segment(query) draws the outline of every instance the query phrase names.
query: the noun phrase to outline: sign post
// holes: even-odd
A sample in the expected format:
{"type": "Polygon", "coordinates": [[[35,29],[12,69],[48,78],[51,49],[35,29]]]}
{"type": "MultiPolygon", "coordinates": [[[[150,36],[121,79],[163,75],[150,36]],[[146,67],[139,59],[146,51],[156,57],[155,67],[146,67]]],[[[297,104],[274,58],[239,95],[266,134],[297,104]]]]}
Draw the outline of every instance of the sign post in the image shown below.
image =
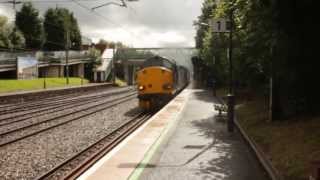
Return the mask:
{"type": "Polygon", "coordinates": [[[228,51],[229,67],[229,71],[230,75],[229,80],[229,92],[227,98],[228,96],[228,119],[227,128],[229,132],[233,132],[234,120],[234,112],[235,98],[233,94],[234,93],[233,82],[233,65],[232,60],[233,40],[233,22],[232,24],[233,18],[233,13],[231,10],[229,19],[227,18],[220,18],[212,19],[209,24],[212,29],[213,33],[229,33],[229,47],[228,51]]]}
{"type": "Polygon", "coordinates": [[[231,21],[229,19],[225,18],[217,18],[215,19],[211,19],[211,21],[209,23],[210,27],[211,27],[213,32],[216,33],[230,33],[231,31],[231,21]]]}

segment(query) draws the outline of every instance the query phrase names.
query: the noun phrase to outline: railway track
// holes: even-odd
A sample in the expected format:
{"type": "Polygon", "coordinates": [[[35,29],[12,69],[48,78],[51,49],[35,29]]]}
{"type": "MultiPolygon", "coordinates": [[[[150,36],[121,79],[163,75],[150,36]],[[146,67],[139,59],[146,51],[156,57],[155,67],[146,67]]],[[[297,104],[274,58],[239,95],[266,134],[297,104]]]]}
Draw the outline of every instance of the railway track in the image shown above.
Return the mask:
{"type": "MultiPolygon", "coordinates": [[[[0,115],[12,114],[13,113],[18,113],[26,111],[34,110],[34,109],[38,111],[39,109],[44,108],[49,109],[54,107],[57,106],[65,104],[67,102],[71,104],[71,103],[88,100],[100,98],[112,95],[116,95],[117,94],[122,93],[125,91],[121,91],[119,92],[109,92],[101,94],[90,96],[86,96],[77,98],[73,97],[74,98],[68,98],[64,97],[53,102],[52,103],[52,99],[33,103],[24,103],[13,106],[11,108],[7,109],[0,109],[0,115]]],[[[127,91],[133,91],[129,89],[128,89],[127,91]]]]}
{"type": "MultiPolygon", "coordinates": [[[[84,95],[89,92],[86,91],[84,92],[78,92],[70,94],[61,95],[57,95],[52,97],[41,98],[41,99],[35,101],[31,100],[23,101],[24,102],[12,103],[2,104],[0,107],[0,111],[7,108],[16,107],[18,105],[23,106],[33,104],[40,103],[48,101],[55,101],[62,100],[68,98],[72,98],[84,95]]],[[[98,92],[115,89],[114,87],[107,87],[102,89],[96,90],[88,90],[94,92],[98,92]]],[[[119,89],[118,86],[117,88],[119,89]]]]}
{"type": "Polygon", "coordinates": [[[128,136],[135,130],[139,127],[153,115],[142,113],[136,116],[130,120],[126,122],[121,125],[116,129],[93,144],[78,153],[67,159],[48,171],[37,178],[38,180],[51,179],[75,179],[90,167],[102,157],[109,152],[124,139],[128,136]]]}
{"type": "MultiPolygon", "coordinates": [[[[85,104],[89,104],[90,103],[99,101],[101,98],[105,98],[114,95],[122,94],[130,92],[135,92],[131,90],[126,90],[128,91],[124,91],[109,93],[107,93],[100,95],[86,97],[72,100],[67,100],[59,102],[54,105],[49,107],[45,104],[39,105],[39,107],[35,108],[37,110],[33,111],[28,110],[20,111],[14,111],[19,113],[14,115],[14,112],[9,113],[5,113],[11,115],[6,117],[0,118],[0,127],[4,125],[5,125],[25,120],[47,114],[54,113],[61,110],[65,109],[69,107],[74,107],[81,106],[85,104]],[[20,120],[19,117],[23,117],[20,120]],[[26,113],[21,113],[19,112],[24,112],[26,113]],[[27,112],[24,111],[29,111],[27,112]]],[[[1,117],[1,113],[0,116],[1,117]]]]}
{"type": "Polygon", "coordinates": [[[67,99],[74,98],[85,95],[92,92],[99,93],[104,91],[117,90],[125,89],[128,87],[115,87],[109,86],[111,87],[105,87],[101,89],[90,90],[82,92],[71,93],[62,95],[57,94],[56,96],[49,97],[38,99],[40,100],[29,100],[31,99],[24,101],[15,103],[11,103],[1,104],[0,107],[0,112],[5,109],[8,108],[14,108],[18,106],[16,105],[23,106],[30,105],[40,103],[51,101],[55,101],[67,99]]]}
{"type": "Polygon", "coordinates": [[[126,95],[116,99],[111,99],[111,100],[78,110],[71,113],[61,115],[57,117],[50,118],[42,121],[19,127],[19,126],[13,129],[0,133],[0,139],[3,141],[0,141],[0,148],[7,145],[11,144],[24,139],[35,135],[49,130],[83,118],[94,114],[107,109],[136,98],[136,93],[132,93],[127,95],[126,95]]]}

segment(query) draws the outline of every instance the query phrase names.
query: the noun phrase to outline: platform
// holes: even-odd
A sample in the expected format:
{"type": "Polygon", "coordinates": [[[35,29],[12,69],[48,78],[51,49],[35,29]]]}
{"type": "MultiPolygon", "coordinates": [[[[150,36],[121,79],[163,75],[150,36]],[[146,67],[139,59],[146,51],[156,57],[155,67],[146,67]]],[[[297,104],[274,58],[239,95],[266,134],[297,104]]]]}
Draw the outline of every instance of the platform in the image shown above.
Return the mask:
{"type": "Polygon", "coordinates": [[[138,179],[145,180],[188,180],[204,180],[208,179],[221,180],[267,180],[266,174],[250,150],[237,131],[231,134],[227,132],[226,122],[215,116],[219,113],[215,111],[213,105],[218,102],[212,97],[210,92],[199,89],[186,89],[164,108],[133,134],[81,176],[77,179],[84,179],[95,180],[104,179],[120,180],[129,179],[134,180],[138,179]]]}

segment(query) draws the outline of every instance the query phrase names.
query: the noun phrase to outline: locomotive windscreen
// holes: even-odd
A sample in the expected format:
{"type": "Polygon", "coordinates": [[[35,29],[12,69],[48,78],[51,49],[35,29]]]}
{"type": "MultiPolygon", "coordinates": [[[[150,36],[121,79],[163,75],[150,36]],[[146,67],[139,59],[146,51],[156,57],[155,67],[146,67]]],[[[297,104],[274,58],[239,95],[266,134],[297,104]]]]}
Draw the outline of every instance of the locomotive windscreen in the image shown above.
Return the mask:
{"type": "Polygon", "coordinates": [[[145,61],[143,65],[143,68],[153,66],[160,66],[165,67],[169,69],[174,69],[175,65],[175,63],[174,62],[169,60],[165,58],[163,58],[159,56],[155,56],[155,57],[150,58],[145,61]]]}

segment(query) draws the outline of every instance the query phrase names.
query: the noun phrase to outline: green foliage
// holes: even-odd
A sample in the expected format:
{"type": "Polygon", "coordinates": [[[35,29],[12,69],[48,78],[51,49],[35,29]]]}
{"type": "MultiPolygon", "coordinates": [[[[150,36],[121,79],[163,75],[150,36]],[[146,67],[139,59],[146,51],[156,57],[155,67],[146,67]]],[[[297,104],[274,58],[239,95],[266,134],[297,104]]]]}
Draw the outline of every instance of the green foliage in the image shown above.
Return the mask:
{"type": "Polygon", "coordinates": [[[127,84],[124,80],[117,78],[115,80],[115,84],[120,87],[128,86],[127,85],[127,84]]]}
{"type": "MultiPolygon", "coordinates": [[[[210,0],[205,0],[201,16],[199,16],[198,21],[207,23],[211,18],[220,17],[228,17],[231,11],[233,13],[234,29],[234,50],[233,56],[235,81],[257,90],[258,87],[267,92],[268,79],[273,73],[274,89],[274,100],[275,114],[279,115],[291,115],[304,112],[317,112],[317,108],[320,104],[320,88],[316,84],[318,77],[317,73],[319,65],[317,54],[317,39],[319,35],[319,28],[313,25],[315,22],[314,18],[317,12],[314,0],[306,1],[297,1],[285,0],[281,1],[271,0],[220,0],[220,4],[212,5],[210,0]],[[210,6],[211,10],[206,9],[210,6]]],[[[228,35],[211,33],[208,28],[200,26],[198,30],[196,39],[202,59],[212,70],[221,81],[227,82],[227,79],[223,79],[228,71],[228,63],[226,60],[226,49],[228,45],[228,35]],[[215,64],[211,66],[212,58],[215,57],[215,64]]]]}
{"type": "Polygon", "coordinates": [[[44,46],[46,50],[64,50],[66,46],[67,42],[69,42],[69,48],[75,50],[79,50],[81,45],[81,35],[77,21],[74,16],[68,9],[62,8],[49,8],[45,14],[44,27],[45,31],[46,41],[44,46]],[[71,41],[66,41],[69,39],[71,41]]]}
{"type": "Polygon", "coordinates": [[[11,42],[9,38],[9,34],[11,33],[10,30],[9,26],[7,24],[7,18],[4,16],[0,16],[0,47],[11,47],[11,42]]]}
{"type": "Polygon", "coordinates": [[[101,60],[101,54],[99,50],[93,47],[94,48],[89,48],[89,54],[92,58],[94,65],[100,65],[102,63],[101,60]]]}
{"type": "Polygon", "coordinates": [[[121,42],[118,42],[108,41],[104,39],[100,39],[98,43],[98,44],[102,44],[107,46],[109,48],[115,48],[113,47],[120,48],[125,48],[129,47],[121,42]]]}
{"type": "Polygon", "coordinates": [[[208,26],[202,26],[197,24],[200,23],[208,23],[208,21],[210,17],[215,6],[214,0],[205,0],[203,3],[202,10],[202,14],[199,16],[197,21],[195,22],[198,29],[197,30],[196,43],[196,47],[198,48],[202,48],[203,42],[203,38],[204,38],[206,33],[208,30],[209,29],[208,26]]]}
{"type": "Polygon", "coordinates": [[[220,5],[213,0],[207,0],[203,2],[202,15],[199,16],[196,24],[198,28],[197,32],[196,41],[196,45],[200,50],[200,57],[204,62],[203,64],[207,66],[208,72],[202,72],[204,77],[214,77],[218,84],[222,85],[226,84],[227,80],[228,70],[228,63],[226,55],[227,53],[226,49],[228,46],[228,37],[224,34],[217,34],[212,32],[208,25],[201,25],[201,23],[209,24],[212,17],[220,15],[219,11],[220,5]]]}
{"type": "Polygon", "coordinates": [[[25,39],[22,33],[20,33],[22,32],[16,29],[17,28],[12,28],[12,30],[9,36],[10,41],[11,39],[12,48],[24,48],[25,46],[25,39]]]}
{"type": "Polygon", "coordinates": [[[81,46],[81,34],[80,29],[78,25],[77,19],[74,17],[73,13],[70,13],[70,27],[69,25],[70,31],[71,48],[71,49],[76,50],[80,50],[81,46]]]}
{"type": "Polygon", "coordinates": [[[5,48],[20,48],[24,47],[25,41],[25,40],[21,32],[14,28],[13,25],[9,24],[8,25],[7,17],[3,16],[0,16],[0,47],[5,48]]]}
{"type": "Polygon", "coordinates": [[[17,28],[21,31],[25,38],[26,48],[33,49],[40,49],[44,41],[44,34],[43,30],[42,23],[39,17],[39,12],[33,6],[29,1],[28,3],[24,3],[20,11],[17,12],[16,17],[16,21],[15,21],[17,28]]]}
{"type": "Polygon", "coordinates": [[[65,49],[66,37],[65,18],[61,13],[62,9],[56,9],[50,8],[50,10],[49,8],[45,14],[44,25],[44,26],[46,38],[46,43],[45,41],[44,48],[47,50],[61,50],[65,49]]]}

